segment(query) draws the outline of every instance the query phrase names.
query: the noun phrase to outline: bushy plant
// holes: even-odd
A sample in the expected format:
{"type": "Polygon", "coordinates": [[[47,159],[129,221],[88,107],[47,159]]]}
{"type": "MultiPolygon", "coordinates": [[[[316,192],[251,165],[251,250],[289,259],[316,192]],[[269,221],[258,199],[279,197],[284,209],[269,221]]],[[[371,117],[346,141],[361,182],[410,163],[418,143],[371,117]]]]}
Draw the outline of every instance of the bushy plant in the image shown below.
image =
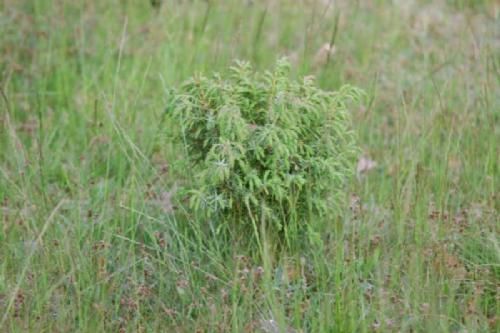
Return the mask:
{"type": "Polygon", "coordinates": [[[327,92],[316,87],[311,77],[305,77],[301,83],[289,78],[290,66],[286,60],[279,60],[274,71],[262,74],[254,73],[249,63],[241,62],[231,68],[227,78],[215,73],[212,77],[196,76],[184,83],[174,98],[172,115],[181,128],[180,135],[187,149],[190,160],[193,164],[196,179],[190,191],[190,203],[195,210],[214,216],[241,223],[262,222],[279,229],[291,221],[299,221],[320,215],[337,206],[345,188],[344,184],[353,171],[353,164],[357,150],[353,133],[350,129],[350,119],[346,104],[349,100],[359,96],[359,90],[346,85],[336,92],[327,92]]]}

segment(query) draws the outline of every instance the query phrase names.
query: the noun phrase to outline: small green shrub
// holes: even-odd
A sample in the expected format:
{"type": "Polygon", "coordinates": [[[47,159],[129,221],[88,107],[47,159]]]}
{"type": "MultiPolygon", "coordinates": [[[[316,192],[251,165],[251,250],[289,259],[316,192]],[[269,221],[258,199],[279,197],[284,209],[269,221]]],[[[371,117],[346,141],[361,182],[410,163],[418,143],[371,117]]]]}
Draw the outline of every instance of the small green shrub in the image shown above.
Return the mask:
{"type": "Polygon", "coordinates": [[[262,222],[279,230],[292,221],[299,221],[316,216],[338,206],[339,200],[343,194],[346,181],[352,173],[357,149],[353,133],[350,129],[350,119],[346,104],[349,100],[359,96],[359,90],[348,86],[343,87],[337,92],[326,92],[314,86],[313,78],[305,77],[302,83],[289,79],[290,66],[286,60],[279,60],[274,72],[254,73],[248,63],[240,62],[230,70],[230,74],[226,79],[217,73],[211,78],[196,76],[183,84],[173,101],[173,119],[181,125],[181,136],[196,171],[194,184],[190,191],[190,202],[193,208],[206,214],[241,223],[262,222]]]}

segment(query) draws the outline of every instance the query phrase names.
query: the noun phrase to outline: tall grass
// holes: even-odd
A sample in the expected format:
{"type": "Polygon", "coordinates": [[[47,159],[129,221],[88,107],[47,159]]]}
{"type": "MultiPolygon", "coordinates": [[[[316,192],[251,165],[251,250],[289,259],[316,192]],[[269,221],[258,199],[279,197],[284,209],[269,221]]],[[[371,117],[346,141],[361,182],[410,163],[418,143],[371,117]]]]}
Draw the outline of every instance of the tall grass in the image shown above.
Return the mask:
{"type": "Polygon", "coordinates": [[[163,1],[162,7],[151,7],[147,1],[53,1],[3,0],[0,4],[0,219],[0,331],[11,332],[157,332],[302,332],[490,332],[498,329],[499,240],[498,236],[499,86],[498,8],[495,1],[384,2],[270,1],[163,1]],[[290,57],[293,76],[315,75],[322,89],[333,90],[348,82],[368,92],[367,104],[353,112],[354,125],[366,158],[377,162],[376,168],[362,168],[348,191],[351,202],[339,215],[324,217],[330,232],[310,234],[312,247],[297,253],[287,252],[264,238],[261,253],[248,253],[244,236],[229,238],[217,232],[217,226],[193,217],[184,202],[169,202],[175,188],[196,174],[189,170],[182,146],[170,142],[168,131],[179,126],[164,117],[170,89],[197,72],[223,71],[236,59],[247,59],[259,70],[269,69],[281,55],[290,57]],[[336,51],[317,51],[334,39],[336,51]]]}

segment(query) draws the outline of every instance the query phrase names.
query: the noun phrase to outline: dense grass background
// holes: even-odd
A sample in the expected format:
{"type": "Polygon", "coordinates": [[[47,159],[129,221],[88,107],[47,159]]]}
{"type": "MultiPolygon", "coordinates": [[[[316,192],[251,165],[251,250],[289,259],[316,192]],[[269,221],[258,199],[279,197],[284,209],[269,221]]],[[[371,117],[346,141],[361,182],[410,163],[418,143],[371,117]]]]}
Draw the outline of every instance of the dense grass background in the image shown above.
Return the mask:
{"type": "Polygon", "coordinates": [[[499,329],[500,244],[499,240],[500,42],[499,3],[493,0],[403,1],[166,1],[158,8],[146,1],[1,0],[0,5],[0,293],[0,332],[492,332],[499,329]],[[294,76],[315,75],[322,89],[335,89],[345,82],[364,88],[368,97],[361,106],[352,105],[353,124],[364,152],[358,175],[346,193],[349,200],[341,216],[331,216],[323,221],[330,231],[317,236],[310,249],[297,253],[276,253],[276,247],[268,242],[260,253],[250,253],[238,239],[224,239],[215,234],[213,223],[191,217],[181,203],[170,202],[173,189],[192,178],[181,148],[170,143],[169,134],[176,125],[163,120],[168,90],[194,73],[224,70],[236,59],[248,59],[257,69],[267,69],[283,54],[292,61],[294,76]],[[333,41],[336,49],[328,57],[324,45],[333,41]]]}

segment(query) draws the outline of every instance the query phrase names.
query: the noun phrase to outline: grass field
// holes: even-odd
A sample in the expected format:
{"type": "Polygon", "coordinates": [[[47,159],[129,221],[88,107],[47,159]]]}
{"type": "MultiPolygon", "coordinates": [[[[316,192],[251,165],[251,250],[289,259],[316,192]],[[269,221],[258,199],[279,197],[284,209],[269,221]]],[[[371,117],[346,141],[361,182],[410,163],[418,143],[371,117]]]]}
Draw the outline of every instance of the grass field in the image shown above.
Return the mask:
{"type": "Polygon", "coordinates": [[[0,332],[462,332],[498,332],[500,328],[499,148],[500,136],[500,2],[493,0],[403,1],[289,1],[200,1],[164,0],[162,6],[153,6],[147,1],[0,0],[0,332]],[[291,59],[293,76],[315,75],[321,88],[333,91],[346,83],[362,88],[367,96],[360,104],[352,104],[353,126],[363,152],[356,175],[346,192],[346,202],[340,215],[323,218],[328,231],[318,236],[314,245],[296,254],[265,243],[261,251],[251,252],[238,237],[218,237],[213,222],[193,217],[183,203],[172,199],[176,187],[196,176],[186,163],[183,147],[172,143],[170,134],[177,126],[164,118],[169,90],[197,72],[225,71],[237,58],[250,61],[257,70],[269,69],[281,55],[291,59]]]}

